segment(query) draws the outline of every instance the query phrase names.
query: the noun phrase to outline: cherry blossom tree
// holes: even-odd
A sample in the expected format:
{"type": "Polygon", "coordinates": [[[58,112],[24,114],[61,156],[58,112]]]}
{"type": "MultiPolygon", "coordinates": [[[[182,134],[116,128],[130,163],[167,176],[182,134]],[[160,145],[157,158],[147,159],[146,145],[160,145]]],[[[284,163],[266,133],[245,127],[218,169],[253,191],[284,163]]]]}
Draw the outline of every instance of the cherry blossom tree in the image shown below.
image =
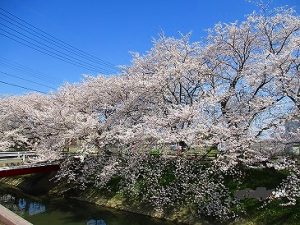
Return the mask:
{"type": "MultiPolygon", "coordinates": [[[[300,18],[292,9],[280,8],[264,14],[252,12],[244,21],[227,24],[218,23],[209,31],[207,39],[202,42],[190,42],[190,33],[177,38],[161,35],[145,55],[133,54],[132,64],[123,68],[122,73],[114,76],[86,76],[83,81],[75,84],[66,84],[57,91],[48,95],[33,94],[0,98],[0,147],[6,149],[14,148],[35,150],[40,156],[40,160],[51,160],[62,158],[62,153],[72,144],[76,143],[78,157],[68,156],[62,164],[58,179],[65,179],[84,188],[90,185],[100,188],[107,187],[111,179],[120,176],[122,181],[122,190],[135,194],[135,188],[143,179],[144,185],[144,200],[156,206],[163,206],[175,202],[179,204],[189,199],[199,206],[199,213],[221,217],[234,213],[230,210],[235,203],[225,185],[224,174],[230,173],[240,177],[239,168],[272,167],[278,170],[286,169],[290,174],[274,192],[273,198],[284,198],[294,205],[299,195],[299,169],[294,158],[286,154],[285,145],[287,138],[285,124],[290,121],[299,119],[300,101],[300,63],[299,59],[300,33],[300,18]],[[217,149],[218,157],[206,167],[197,168],[196,163],[183,157],[172,160],[167,151],[173,143],[199,150],[205,157],[212,148],[217,149]],[[162,179],[169,168],[173,169],[174,180],[162,185],[162,179]],[[163,155],[156,158],[148,153],[157,146],[163,155]],[[262,142],[277,143],[275,147],[257,147],[262,142]]],[[[298,137],[300,132],[296,129],[291,135],[298,137]]]]}

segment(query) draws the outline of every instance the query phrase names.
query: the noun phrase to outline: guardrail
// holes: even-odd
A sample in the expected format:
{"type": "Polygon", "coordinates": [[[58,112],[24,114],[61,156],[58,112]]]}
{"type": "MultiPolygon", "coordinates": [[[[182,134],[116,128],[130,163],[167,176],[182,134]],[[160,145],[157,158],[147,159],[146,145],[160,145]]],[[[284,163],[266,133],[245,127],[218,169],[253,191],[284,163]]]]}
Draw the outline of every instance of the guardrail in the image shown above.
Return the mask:
{"type": "Polygon", "coordinates": [[[36,152],[30,151],[21,151],[17,152],[0,152],[0,158],[10,158],[15,157],[20,158],[24,156],[26,157],[27,156],[37,156],[36,152]]]}
{"type": "Polygon", "coordinates": [[[58,171],[60,167],[59,166],[57,163],[45,163],[41,164],[31,164],[18,166],[10,167],[4,167],[0,168],[0,177],[18,176],[21,175],[39,173],[47,173],[55,171],[58,171]]]}
{"type": "Polygon", "coordinates": [[[0,204],[0,222],[4,224],[5,225],[33,225],[33,224],[27,221],[13,212],[6,208],[0,204]]]}

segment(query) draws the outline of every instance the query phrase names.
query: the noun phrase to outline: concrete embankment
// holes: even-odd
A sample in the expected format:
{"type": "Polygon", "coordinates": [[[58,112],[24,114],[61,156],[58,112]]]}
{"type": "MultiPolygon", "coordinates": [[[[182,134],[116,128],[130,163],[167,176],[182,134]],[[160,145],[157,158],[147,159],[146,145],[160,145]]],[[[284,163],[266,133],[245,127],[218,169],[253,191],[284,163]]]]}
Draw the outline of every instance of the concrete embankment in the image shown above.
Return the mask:
{"type": "Polygon", "coordinates": [[[33,224],[27,221],[13,212],[6,208],[0,204],[0,224],[7,225],[33,225],[33,224]]]}

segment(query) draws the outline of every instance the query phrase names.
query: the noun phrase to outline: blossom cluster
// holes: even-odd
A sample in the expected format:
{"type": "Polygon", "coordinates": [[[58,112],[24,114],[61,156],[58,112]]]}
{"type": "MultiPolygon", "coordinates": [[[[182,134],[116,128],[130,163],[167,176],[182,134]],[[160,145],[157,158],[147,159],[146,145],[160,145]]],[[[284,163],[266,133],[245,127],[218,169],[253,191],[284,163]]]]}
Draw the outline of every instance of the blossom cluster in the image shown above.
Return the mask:
{"type": "Polygon", "coordinates": [[[273,167],[278,170],[288,170],[290,175],[273,195],[277,198],[287,198],[294,203],[299,196],[299,170],[294,156],[287,154],[286,145],[300,142],[300,131],[298,126],[290,132],[286,125],[294,121],[299,125],[300,105],[300,18],[293,10],[282,8],[267,14],[254,13],[246,17],[245,21],[226,24],[219,23],[209,30],[207,39],[203,42],[190,42],[190,34],[178,38],[161,36],[153,43],[153,47],[145,55],[133,54],[132,64],[123,68],[120,74],[108,76],[86,76],[83,81],[75,84],[66,84],[55,92],[45,95],[34,93],[26,95],[0,98],[0,147],[7,150],[16,149],[37,151],[40,161],[64,159],[61,168],[60,176],[84,188],[91,184],[100,188],[107,187],[113,177],[120,175],[123,187],[133,194],[138,186],[143,189],[143,198],[155,205],[163,206],[175,202],[185,201],[188,196],[199,205],[199,212],[215,216],[230,214],[231,201],[221,176],[227,173],[239,175],[238,170],[241,166],[255,168],[273,167]],[[214,148],[217,152],[216,158],[208,167],[195,169],[193,162],[178,158],[172,161],[169,153],[174,145],[179,156],[185,150],[194,150],[204,160],[214,148]],[[149,156],[150,150],[156,148],[163,157],[158,160],[149,156]],[[170,167],[174,172],[167,177],[165,169],[170,167]],[[77,158],[72,156],[72,152],[76,152],[77,158]]]}

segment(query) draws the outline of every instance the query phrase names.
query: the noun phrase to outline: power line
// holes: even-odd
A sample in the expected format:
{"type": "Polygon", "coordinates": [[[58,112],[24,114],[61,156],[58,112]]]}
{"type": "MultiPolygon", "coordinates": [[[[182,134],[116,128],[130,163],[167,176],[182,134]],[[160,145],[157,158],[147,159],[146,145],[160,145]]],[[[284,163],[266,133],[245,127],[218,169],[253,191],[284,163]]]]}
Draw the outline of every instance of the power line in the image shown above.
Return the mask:
{"type": "Polygon", "coordinates": [[[6,18],[1,17],[3,21],[4,20],[30,34],[49,43],[50,40],[51,44],[64,49],[64,50],[68,52],[95,63],[96,62],[99,64],[106,65],[104,66],[109,67],[109,70],[118,71],[118,69],[111,63],[99,58],[94,56],[75,47],[63,41],[44,31],[25,21],[16,16],[9,12],[1,8],[0,9],[0,14],[6,18]],[[10,21],[8,20],[12,20],[14,23],[10,21]]]}
{"type": "MultiPolygon", "coordinates": [[[[53,44],[53,45],[63,49],[68,52],[72,54],[74,54],[91,62],[98,63],[109,67],[109,70],[116,71],[114,72],[118,71],[114,65],[110,63],[106,62],[105,62],[102,60],[97,59],[96,57],[92,57],[88,55],[82,54],[81,52],[73,51],[75,50],[50,38],[40,33],[25,25],[18,22],[18,21],[6,16],[0,11],[0,19],[1,19],[11,24],[28,33],[49,43],[53,44]],[[13,20],[13,22],[10,21],[2,17],[1,14],[5,16],[9,19],[13,20]]],[[[0,9],[1,11],[1,7],[0,9]]]]}
{"type": "MultiPolygon", "coordinates": [[[[55,42],[55,40],[61,43],[62,43],[67,46],[71,49],[77,50],[77,51],[82,53],[84,55],[89,56],[95,59],[97,59],[101,62],[108,65],[112,66],[116,70],[115,65],[105,60],[99,58],[86,52],[79,49],[59,39],[35,26],[29,23],[13,14],[2,8],[0,8],[0,10],[1,10],[6,13],[20,21],[28,25],[33,28],[30,28],[26,27],[29,29],[34,30],[34,29],[42,33],[44,33],[42,34],[38,33],[40,34],[39,35],[43,36],[52,41],[55,42]]],[[[8,16],[0,12],[0,14],[5,15],[6,17],[8,16]]],[[[21,25],[24,26],[24,24],[21,25]]],[[[16,21],[15,19],[14,21],[16,21]]],[[[19,23],[18,21],[17,23],[19,23]]],[[[35,30],[34,32],[36,32],[35,30]]]]}
{"type": "Polygon", "coordinates": [[[4,36],[8,38],[26,46],[37,51],[47,55],[68,63],[69,63],[78,67],[84,68],[90,71],[98,72],[98,70],[92,69],[78,62],[74,62],[71,60],[65,57],[61,57],[60,55],[56,53],[51,53],[53,52],[49,51],[48,50],[43,48],[39,49],[40,47],[37,45],[23,38],[18,37],[18,36],[4,30],[0,28],[0,30],[4,31],[7,34],[1,33],[0,34],[0,35],[4,36]],[[22,41],[19,40],[21,39],[22,41]]]}
{"type": "Polygon", "coordinates": [[[11,69],[19,71],[23,73],[25,73],[38,79],[42,81],[45,79],[49,81],[52,81],[47,78],[52,77],[50,76],[42,73],[38,71],[32,69],[28,67],[18,63],[10,60],[6,58],[0,56],[0,64],[1,64],[11,69]]]}
{"type": "MultiPolygon", "coordinates": [[[[4,15],[7,18],[14,21],[15,22],[16,22],[22,26],[23,27],[18,26],[20,28],[23,30],[24,30],[23,28],[24,26],[28,29],[34,32],[34,33],[38,33],[36,34],[41,35],[44,37],[45,37],[52,42],[54,42],[54,40],[50,39],[46,36],[40,33],[39,33],[31,28],[23,24],[22,24],[15,20],[9,17],[1,12],[0,13],[0,14],[4,15]]],[[[19,20],[20,20],[24,23],[29,24],[30,26],[43,32],[43,31],[37,28],[23,20],[2,9],[0,7],[0,10],[2,10],[18,19],[19,20]]],[[[114,65],[113,67],[111,63],[110,65],[112,69],[113,68],[114,71],[117,71],[114,65]]],[[[61,47],[65,48],[66,47],[61,45],[63,44],[60,44],[59,46],[61,49],[61,47]]],[[[12,24],[11,22],[5,19],[4,20],[12,24]]],[[[109,65],[110,64],[106,63],[101,62],[101,63],[109,65]]],[[[18,25],[14,24],[16,27],[18,25]]],[[[27,30],[24,31],[28,32],[27,30]]],[[[2,17],[1,17],[2,19],[4,18],[2,17]]],[[[30,32],[31,34],[33,33],[31,32],[30,32]]],[[[51,34],[50,36],[52,36],[54,38],[51,34]]],[[[40,38],[42,37],[37,37],[40,38]]],[[[56,43],[58,43],[57,41],[56,43]]]]}
{"type": "Polygon", "coordinates": [[[41,83],[37,82],[27,79],[21,77],[17,75],[12,74],[1,71],[0,72],[1,73],[7,76],[12,77],[28,82],[41,86],[46,87],[51,89],[55,89],[55,88],[41,83]]]}
{"type": "Polygon", "coordinates": [[[65,58],[70,61],[77,63],[83,66],[89,67],[95,71],[99,71],[97,70],[103,71],[103,69],[102,68],[98,68],[93,65],[89,63],[87,63],[81,60],[76,58],[69,55],[65,56],[66,54],[53,48],[50,46],[45,44],[19,32],[16,30],[5,25],[1,23],[0,24],[0,25],[4,26],[13,31],[24,37],[37,43],[38,43],[38,45],[33,43],[33,42],[27,40],[9,32],[1,28],[0,29],[1,30],[10,35],[20,39],[24,41],[42,49],[60,57],[65,58]],[[40,46],[45,46],[43,47],[40,46]],[[52,50],[47,50],[50,49],[52,50]]]}
{"type": "MultiPolygon", "coordinates": [[[[15,69],[22,72],[23,73],[31,73],[28,75],[36,77],[42,81],[45,81],[39,77],[48,77],[48,76],[39,72],[35,71],[32,69],[28,67],[13,61],[6,58],[0,56],[0,64],[7,66],[10,68],[15,69]]],[[[31,80],[25,78],[20,76],[2,71],[0,71],[0,73],[4,74],[6,76],[12,77],[29,82],[34,84],[52,89],[56,89],[56,88],[49,85],[31,80]]],[[[30,89],[30,90],[32,89],[28,88],[26,89],[30,89]]],[[[35,90],[35,91],[37,90],[33,89],[31,90],[35,90]]]]}
{"type": "Polygon", "coordinates": [[[12,83],[10,83],[0,80],[0,83],[7,85],[16,87],[21,88],[26,90],[38,92],[44,94],[48,94],[45,92],[34,89],[29,88],[19,85],[12,83]]]}

